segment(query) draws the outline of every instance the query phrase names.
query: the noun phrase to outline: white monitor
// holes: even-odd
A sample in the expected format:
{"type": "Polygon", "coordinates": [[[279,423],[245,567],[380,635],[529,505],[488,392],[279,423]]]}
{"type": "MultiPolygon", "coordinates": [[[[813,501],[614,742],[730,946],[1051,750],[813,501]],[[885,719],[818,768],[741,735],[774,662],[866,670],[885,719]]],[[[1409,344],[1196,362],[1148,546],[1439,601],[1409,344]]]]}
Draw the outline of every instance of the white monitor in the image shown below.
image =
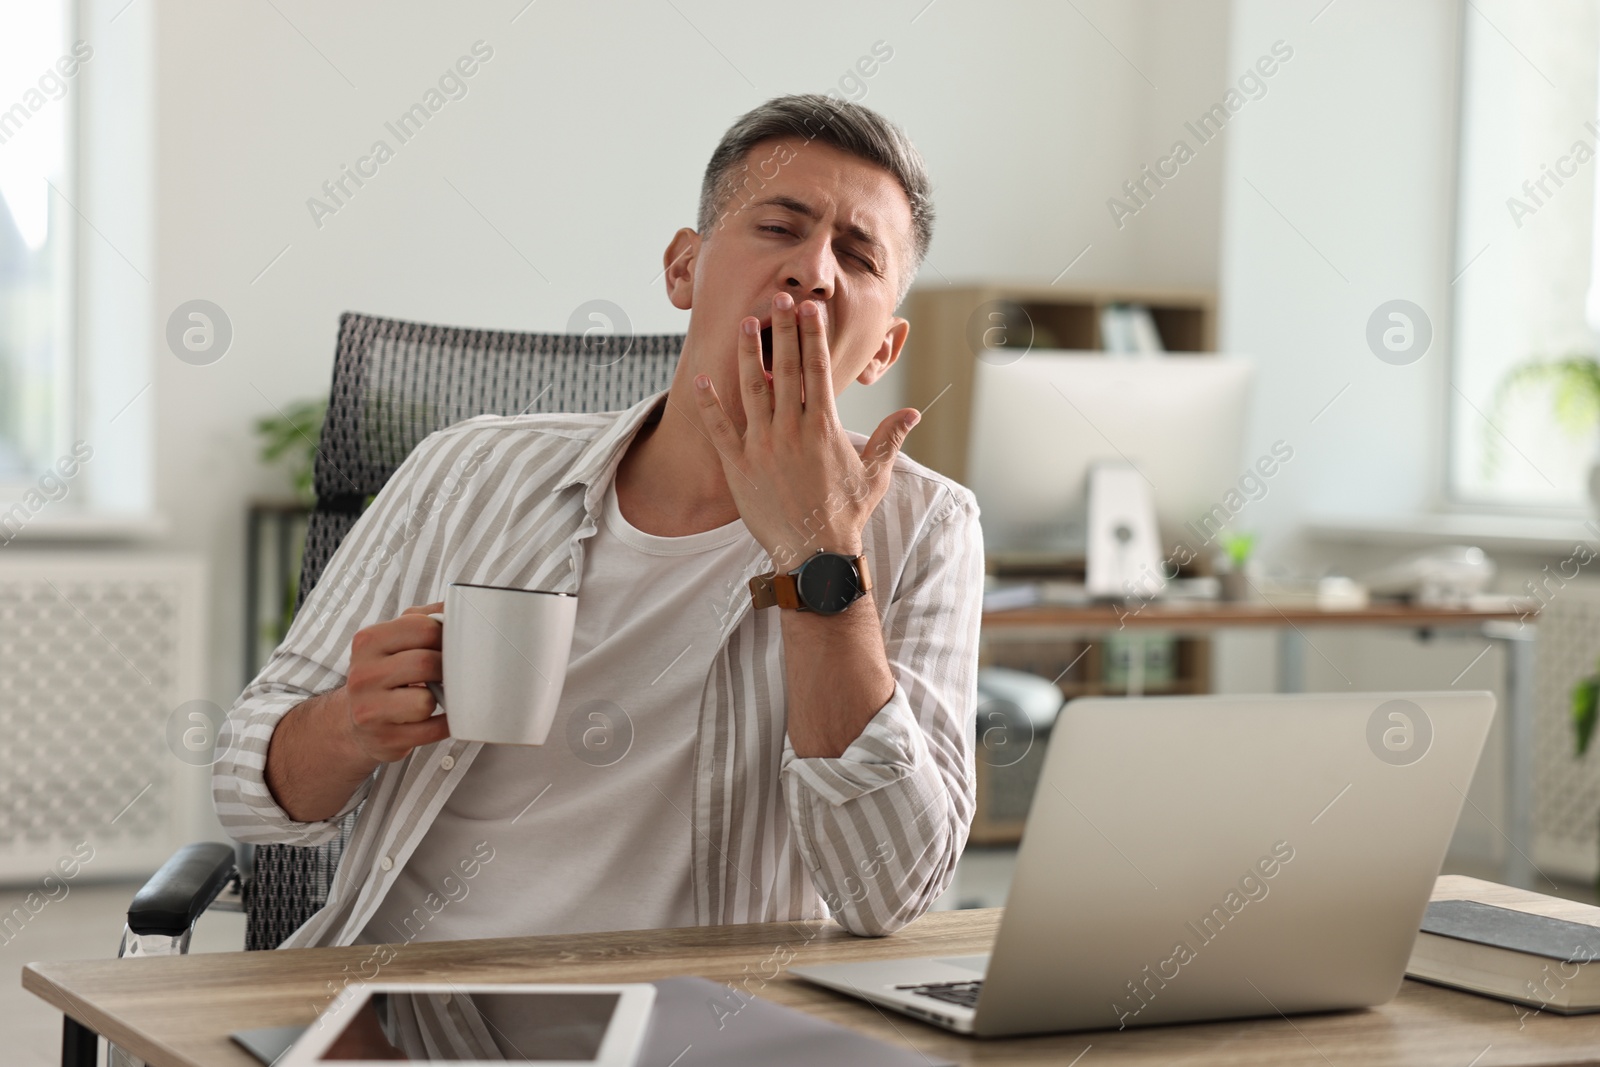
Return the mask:
{"type": "Polygon", "coordinates": [[[976,360],[967,483],[978,499],[986,548],[990,553],[1083,554],[1085,543],[1086,491],[1090,466],[1103,461],[1132,463],[1152,488],[1164,548],[1184,543],[1198,553],[1224,522],[1237,514],[1238,487],[1244,468],[1243,446],[1253,365],[1242,357],[1206,353],[1127,357],[1093,352],[1030,350],[1020,357],[998,349],[976,360]]]}

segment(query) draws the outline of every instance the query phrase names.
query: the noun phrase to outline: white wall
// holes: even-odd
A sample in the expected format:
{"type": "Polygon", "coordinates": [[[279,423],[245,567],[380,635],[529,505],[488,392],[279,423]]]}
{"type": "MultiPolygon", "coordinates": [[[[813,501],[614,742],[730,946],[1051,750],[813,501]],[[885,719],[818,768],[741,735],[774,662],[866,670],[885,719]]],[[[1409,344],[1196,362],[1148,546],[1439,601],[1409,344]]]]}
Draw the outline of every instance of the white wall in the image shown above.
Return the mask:
{"type": "MultiPolygon", "coordinates": [[[[1310,517],[1415,515],[1437,505],[1442,479],[1453,267],[1458,4],[1453,0],[1306,2],[1235,0],[1228,70],[1238,72],[1280,39],[1295,50],[1264,99],[1249,105],[1230,123],[1221,246],[1221,348],[1255,356],[1259,375],[1247,448],[1253,457],[1281,438],[1296,454],[1269,483],[1269,493],[1240,515],[1240,525],[1260,532],[1267,562],[1360,575],[1411,549],[1402,544],[1375,550],[1311,542],[1299,530],[1310,517]],[[1366,344],[1366,322],[1378,305],[1397,297],[1419,304],[1433,323],[1433,345],[1418,361],[1401,367],[1379,360],[1366,344]]],[[[1413,635],[1316,630],[1304,654],[1304,686],[1311,691],[1488,688],[1506,709],[1503,650],[1478,637],[1420,640],[1413,635]]],[[[1504,757],[1501,714],[1474,780],[1453,847],[1457,858],[1495,862],[1503,853],[1504,757]]],[[[1279,683],[1275,645],[1259,635],[1237,635],[1218,642],[1217,686],[1224,691],[1270,690],[1279,683]]]]}
{"type": "Polygon", "coordinates": [[[1236,0],[1228,70],[1240,70],[1280,38],[1295,50],[1266,98],[1247,107],[1230,125],[1221,250],[1221,348],[1252,354],[1260,369],[1247,448],[1253,457],[1280,437],[1295,449],[1294,459],[1272,480],[1267,498],[1251,506],[1240,523],[1261,531],[1267,554],[1292,554],[1294,528],[1311,515],[1403,515],[1428,509],[1435,501],[1443,447],[1453,229],[1455,94],[1458,4],[1452,0],[1275,3],[1270,0],[1236,0]],[[1398,297],[1420,304],[1433,323],[1433,346],[1418,362],[1399,367],[1379,360],[1365,343],[1367,319],[1380,304],[1398,297]]]}
{"type": "MultiPolygon", "coordinates": [[[[212,699],[226,706],[238,693],[244,504],[249,495],[282,494],[284,480],[256,464],[251,420],[293,400],[327,392],[338,312],[347,309],[453,324],[561,331],[575,306],[599,296],[623,305],[637,331],[681,330],[687,317],[671,308],[654,278],[672,231],[691,222],[704,163],[721,132],[738,113],[780,92],[826,90],[880,39],[895,50],[862,99],[904,125],[926,156],[936,185],[939,226],[922,282],[996,275],[1050,282],[1087,243],[1095,246],[1059,284],[1105,281],[1214,285],[1221,153],[1197,161],[1163,197],[1119,232],[1103,203],[1166,139],[1171,126],[1218,97],[1227,36],[1226,2],[1100,2],[985,5],[917,0],[867,9],[838,0],[795,13],[721,2],[673,5],[646,2],[601,6],[543,0],[520,13],[522,0],[460,8],[408,3],[229,5],[163,0],[157,8],[159,158],[153,347],[159,506],[172,522],[170,545],[205,551],[213,566],[212,699]],[[449,103],[319,230],[305,202],[387,131],[383,129],[479,38],[495,49],[461,99],[449,103]],[[194,368],[172,357],[158,336],[172,308],[195,297],[216,301],[233,320],[234,346],[218,364],[194,368]]],[[[872,389],[847,392],[841,405],[851,426],[865,430],[903,403],[894,373],[872,389]]]]}
{"type": "MultiPolygon", "coordinates": [[[[1263,533],[1266,555],[1288,560],[1308,551],[1293,532],[1306,513],[1405,513],[1430,505],[1440,463],[1450,269],[1455,2],[1090,0],[982,5],[954,0],[812,5],[803,18],[726,1],[584,5],[568,0],[508,0],[464,9],[414,3],[214,5],[191,0],[148,0],[110,21],[122,0],[105,0],[88,32],[109,71],[149,34],[155,62],[155,218],[95,217],[150,273],[144,331],[127,337],[127,356],[155,384],[130,417],[153,426],[156,504],[172,528],[160,546],[204,552],[212,567],[210,691],[192,695],[228,705],[239,691],[244,504],[253,495],[284,495],[286,481],[257,464],[251,422],[287,402],[326,393],[338,314],[346,308],[440,323],[561,331],[575,306],[599,296],[623,305],[639,332],[684,328],[654,279],[671,232],[691,223],[704,159],[733,117],[774,94],[828,89],[880,39],[894,50],[862,99],[904,125],[929,160],[940,219],[921,285],[992,276],[1047,283],[1084,252],[1058,285],[1117,283],[1219,288],[1223,348],[1254,354],[1261,367],[1250,454],[1283,437],[1297,454],[1243,521],[1263,533]],[[383,129],[480,38],[495,54],[426,128],[319,229],[305,202],[388,131],[383,129]],[[1105,203],[1175,140],[1280,38],[1295,50],[1225,130],[1119,227],[1105,203]],[[168,353],[161,333],[173,307],[199,297],[221,304],[234,324],[233,349],[213,366],[189,367],[168,353]],[[1415,300],[1434,318],[1434,348],[1411,367],[1384,365],[1365,348],[1369,312],[1394,296],[1415,300]]],[[[1343,687],[1321,653],[1362,688],[1395,684],[1394,664],[1408,664],[1407,684],[1447,684],[1477,649],[1313,635],[1307,683],[1343,687]]],[[[1248,638],[1220,646],[1217,678],[1223,689],[1266,689],[1275,682],[1271,644],[1248,638]]],[[[864,432],[907,398],[899,370],[840,401],[847,423],[864,432]]],[[[1488,655],[1460,683],[1492,686],[1500,664],[1488,655]]],[[[1499,783],[1492,775],[1473,795],[1493,811],[1499,783]]],[[[1463,828],[1491,851],[1489,827],[1463,828]]]]}

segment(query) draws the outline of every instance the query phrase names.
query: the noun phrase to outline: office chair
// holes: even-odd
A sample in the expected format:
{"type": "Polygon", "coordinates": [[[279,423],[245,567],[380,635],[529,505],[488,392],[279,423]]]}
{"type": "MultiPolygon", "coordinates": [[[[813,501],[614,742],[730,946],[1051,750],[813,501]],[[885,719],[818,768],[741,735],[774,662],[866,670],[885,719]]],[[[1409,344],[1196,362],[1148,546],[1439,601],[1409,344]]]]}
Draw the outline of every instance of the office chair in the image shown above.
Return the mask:
{"type": "MultiPolygon", "coordinates": [[[[296,610],[302,605],[337,547],[407,455],[427,434],[475,415],[538,412],[597,412],[626,408],[671,384],[684,335],[635,336],[515,333],[427,325],[346,312],[342,315],[330,398],[314,469],[317,503],[308,525],[296,610]]],[[[238,857],[232,844],[197,842],[177,851],[135,896],[118,956],[172,955],[186,953],[194,923],[225,889],[235,887],[246,915],[246,950],[274,949],[325,903],[332,878],[360,808],[346,815],[336,838],[316,846],[264,845],[253,848],[253,859],[238,857]]]]}

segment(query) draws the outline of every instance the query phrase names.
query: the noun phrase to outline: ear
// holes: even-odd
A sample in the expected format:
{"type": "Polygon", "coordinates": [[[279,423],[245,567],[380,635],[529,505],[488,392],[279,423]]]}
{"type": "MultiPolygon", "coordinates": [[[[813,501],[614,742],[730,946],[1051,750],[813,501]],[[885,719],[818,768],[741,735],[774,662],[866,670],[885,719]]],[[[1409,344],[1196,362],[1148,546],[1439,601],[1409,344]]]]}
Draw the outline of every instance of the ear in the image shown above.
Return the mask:
{"type": "Polygon", "coordinates": [[[664,280],[669,300],[679,311],[692,309],[694,273],[695,264],[702,238],[692,229],[686,227],[678,230],[664,252],[664,280]]]}
{"type": "Polygon", "coordinates": [[[894,317],[891,322],[880,347],[855,380],[860,384],[869,385],[879,379],[898,359],[909,333],[910,325],[904,318],[894,317]]]}

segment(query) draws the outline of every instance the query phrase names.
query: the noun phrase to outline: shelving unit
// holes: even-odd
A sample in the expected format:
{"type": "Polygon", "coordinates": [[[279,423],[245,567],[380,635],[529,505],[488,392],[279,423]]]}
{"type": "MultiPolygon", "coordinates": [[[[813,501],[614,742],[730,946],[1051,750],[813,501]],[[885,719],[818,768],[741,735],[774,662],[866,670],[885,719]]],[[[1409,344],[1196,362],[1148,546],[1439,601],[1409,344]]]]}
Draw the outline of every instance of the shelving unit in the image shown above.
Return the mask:
{"type": "Polygon", "coordinates": [[[284,637],[293,610],[310,512],[305,504],[291,500],[250,500],[247,510],[244,607],[244,686],[248,686],[284,637]]]}
{"type": "Polygon", "coordinates": [[[964,483],[972,399],[972,367],[982,346],[1004,340],[1007,346],[1093,350],[1103,348],[1100,333],[1101,310],[1112,304],[1138,304],[1149,308],[1164,348],[1175,353],[1209,352],[1215,350],[1215,297],[1211,292],[1125,288],[1068,289],[1060,286],[986,283],[919,286],[908,295],[905,314],[913,326],[902,359],[907,375],[906,403],[924,410],[923,420],[906,441],[905,453],[930,467],[964,483]],[[996,311],[1016,323],[994,320],[996,311]],[[1021,316],[1005,314],[1019,308],[1021,316]]]}

